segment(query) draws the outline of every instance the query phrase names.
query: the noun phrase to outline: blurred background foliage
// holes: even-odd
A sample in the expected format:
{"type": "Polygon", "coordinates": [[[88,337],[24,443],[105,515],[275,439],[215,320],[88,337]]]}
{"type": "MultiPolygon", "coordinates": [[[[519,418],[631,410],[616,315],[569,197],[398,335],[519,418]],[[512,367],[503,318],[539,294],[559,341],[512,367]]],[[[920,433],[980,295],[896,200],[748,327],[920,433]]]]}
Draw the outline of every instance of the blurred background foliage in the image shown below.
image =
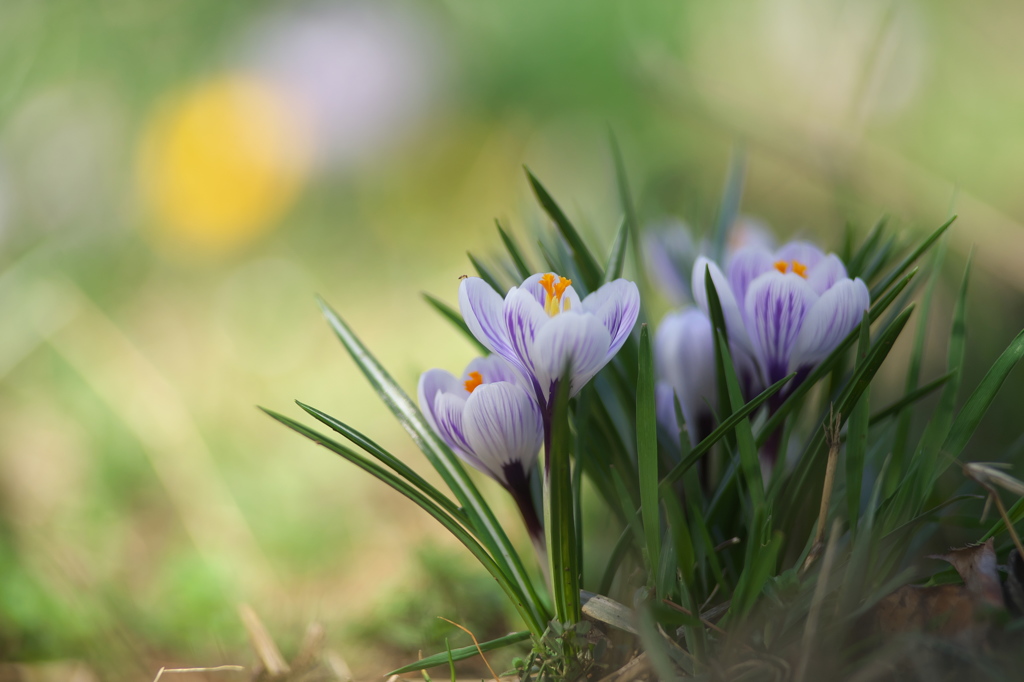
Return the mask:
{"type": "MultiPolygon", "coordinates": [[[[0,13],[0,661],[85,659],[106,678],[150,676],[158,665],[232,663],[248,655],[235,604],[250,602],[287,648],[313,619],[327,623],[330,640],[356,668],[381,674],[396,656],[467,639],[454,628],[417,627],[437,615],[476,624],[482,637],[503,632],[488,613],[501,611],[481,570],[454,568],[471,578],[436,582],[467,556],[400,497],[271,422],[253,405],[285,408],[296,397],[343,417],[422,470],[421,462],[319,318],[313,294],[323,294],[411,392],[425,368],[461,369],[474,350],[421,302],[422,290],[454,303],[458,276],[472,271],[464,253],[496,254],[495,216],[524,241],[542,221],[521,174],[526,163],[597,244],[607,244],[619,218],[607,138],[609,127],[619,136],[644,222],[683,218],[700,231],[712,222],[730,156],[742,146],[748,167],[743,210],[768,222],[782,239],[802,233],[836,249],[848,220],[863,233],[884,212],[908,237],[933,228],[955,211],[950,270],[959,270],[972,246],[977,265],[970,322],[971,387],[1024,321],[1024,44],[1018,39],[1024,8],[1020,3],[805,0],[698,2],[288,2],[7,0],[0,13]]],[[[1018,455],[1024,383],[1016,372],[970,446],[970,458],[989,460],[1018,455]]],[[[944,348],[928,349],[934,377],[944,348]]]]}

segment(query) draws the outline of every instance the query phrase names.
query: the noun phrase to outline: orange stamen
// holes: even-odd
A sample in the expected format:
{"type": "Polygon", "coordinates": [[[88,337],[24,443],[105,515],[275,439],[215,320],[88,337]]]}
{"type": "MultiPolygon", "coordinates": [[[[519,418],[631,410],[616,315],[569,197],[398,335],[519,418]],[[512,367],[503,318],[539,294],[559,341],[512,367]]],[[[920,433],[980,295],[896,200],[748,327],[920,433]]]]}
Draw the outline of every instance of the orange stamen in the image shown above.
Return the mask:
{"type": "Polygon", "coordinates": [[[808,270],[806,265],[795,260],[789,261],[780,260],[773,264],[775,269],[784,274],[788,272],[792,272],[805,279],[807,278],[806,271],[808,270]]]}
{"type": "MultiPolygon", "coordinates": [[[[544,307],[549,316],[554,316],[560,312],[560,304],[562,304],[562,297],[565,291],[572,283],[571,279],[559,277],[551,273],[547,273],[540,278],[539,282],[546,292],[544,307]]],[[[563,311],[570,309],[570,301],[566,300],[562,306],[563,311]]]]}
{"type": "Polygon", "coordinates": [[[471,393],[479,386],[483,384],[483,378],[480,372],[471,372],[467,375],[471,377],[463,383],[467,392],[471,393]]]}

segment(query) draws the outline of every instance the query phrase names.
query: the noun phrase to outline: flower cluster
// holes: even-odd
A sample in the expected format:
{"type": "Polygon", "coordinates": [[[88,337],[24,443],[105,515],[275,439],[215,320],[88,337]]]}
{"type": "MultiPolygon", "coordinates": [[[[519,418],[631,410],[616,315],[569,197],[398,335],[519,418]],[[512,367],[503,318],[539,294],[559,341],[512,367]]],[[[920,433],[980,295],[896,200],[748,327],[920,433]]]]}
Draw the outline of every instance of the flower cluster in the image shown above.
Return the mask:
{"type": "MultiPolygon", "coordinates": [[[[840,259],[807,242],[793,241],[774,251],[762,244],[745,246],[729,254],[725,271],[703,255],[695,260],[691,277],[691,291],[697,307],[668,314],[658,329],[655,346],[656,358],[662,382],[659,412],[662,422],[674,426],[673,394],[679,401],[691,440],[696,443],[710,430],[711,408],[715,400],[714,349],[705,279],[709,273],[721,305],[735,368],[747,398],[767,386],[793,373],[797,374],[787,390],[791,391],[855,328],[870,305],[870,294],[862,279],[851,279],[840,259]]],[[[765,453],[770,464],[774,462],[775,453],[765,453]]]]}
{"type": "Polygon", "coordinates": [[[543,535],[530,492],[529,475],[542,443],[549,443],[554,398],[560,381],[568,381],[573,396],[610,361],[629,337],[639,314],[639,291],[634,283],[621,279],[610,282],[581,300],[569,280],[551,272],[533,275],[503,297],[482,279],[470,276],[460,282],[459,299],[461,314],[474,336],[494,354],[471,362],[460,379],[439,368],[422,374],[418,389],[419,405],[433,428],[463,460],[502,484],[518,503],[534,542],[543,535]]]}

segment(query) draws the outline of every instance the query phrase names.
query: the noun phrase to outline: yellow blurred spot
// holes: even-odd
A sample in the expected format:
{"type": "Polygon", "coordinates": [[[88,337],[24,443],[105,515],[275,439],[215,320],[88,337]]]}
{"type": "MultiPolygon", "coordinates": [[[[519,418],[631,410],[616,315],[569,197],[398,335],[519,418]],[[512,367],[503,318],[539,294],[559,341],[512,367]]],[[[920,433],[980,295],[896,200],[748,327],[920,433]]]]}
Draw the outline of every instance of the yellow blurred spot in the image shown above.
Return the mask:
{"type": "Polygon", "coordinates": [[[309,169],[310,148],[300,122],[282,94],[252,78],[243,76],[227,76],[204,83],[174,100],[151,120],[142,139],[140,181],[159,223],[179,245],[211,252],[225,251],[244,244],[273,224],[293,203],[309,169]]]}

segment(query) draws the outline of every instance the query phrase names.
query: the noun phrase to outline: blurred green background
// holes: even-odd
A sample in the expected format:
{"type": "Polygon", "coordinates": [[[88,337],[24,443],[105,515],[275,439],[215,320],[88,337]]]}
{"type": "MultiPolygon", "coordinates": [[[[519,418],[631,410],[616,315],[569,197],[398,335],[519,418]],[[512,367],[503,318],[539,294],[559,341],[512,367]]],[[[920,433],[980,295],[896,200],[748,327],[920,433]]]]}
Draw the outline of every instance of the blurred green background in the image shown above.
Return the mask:
{"type": "MultiPolygon", "coordinates": [[[[932,229],[956,212],[946,300],[972,246],[977,268],[970,317],[971,387],[1024,322],[1024,18],[1021,3],[769,0],[761,2],[244,2],[108,0],[6,0],[0,11],[0,661],[84,661],[104,679],[150,679],[158,666],[251,662],[235,605],[251,603],[287,651],[313,619],[327,623],[329,641],[357,671],[379,672],[444,636],[464,644],[454,627],[436,631],[438,614],[477,628],[481,637],[503,633],[500,594],[443,531],[391,491],[275,424],[254,408],[258,404],[294,414],[293,397],[340,416],[423,470],[423,462],[320,320],[314,293],[331,302],[411,393],[421,372],[436,365],[457,373],[472,356],[472,347],[421,301],[423,290],[454,303],[458,277],[472,271],[464,253],[497,254],[493,219],[500,216],[524,242],[542,221],[521,172],[527,164],[595,242],[606,246],[619,219],[607,130],[619,137],[644,222],[680,216],[700,231],[712,222],[731,155],[741,146],[747,162],[744,212],[765,219],[782,239],[803,233],[835,249],[848,220],[864,232],[884,212],[908,237],[932,229]]],[[[970,459],[996,460],[1020,451],[1021,375],[1012,376],[969,450],[970,459]]],[[[516,514],[495,484],[480,482],[517,530],[516,514]]]]}

